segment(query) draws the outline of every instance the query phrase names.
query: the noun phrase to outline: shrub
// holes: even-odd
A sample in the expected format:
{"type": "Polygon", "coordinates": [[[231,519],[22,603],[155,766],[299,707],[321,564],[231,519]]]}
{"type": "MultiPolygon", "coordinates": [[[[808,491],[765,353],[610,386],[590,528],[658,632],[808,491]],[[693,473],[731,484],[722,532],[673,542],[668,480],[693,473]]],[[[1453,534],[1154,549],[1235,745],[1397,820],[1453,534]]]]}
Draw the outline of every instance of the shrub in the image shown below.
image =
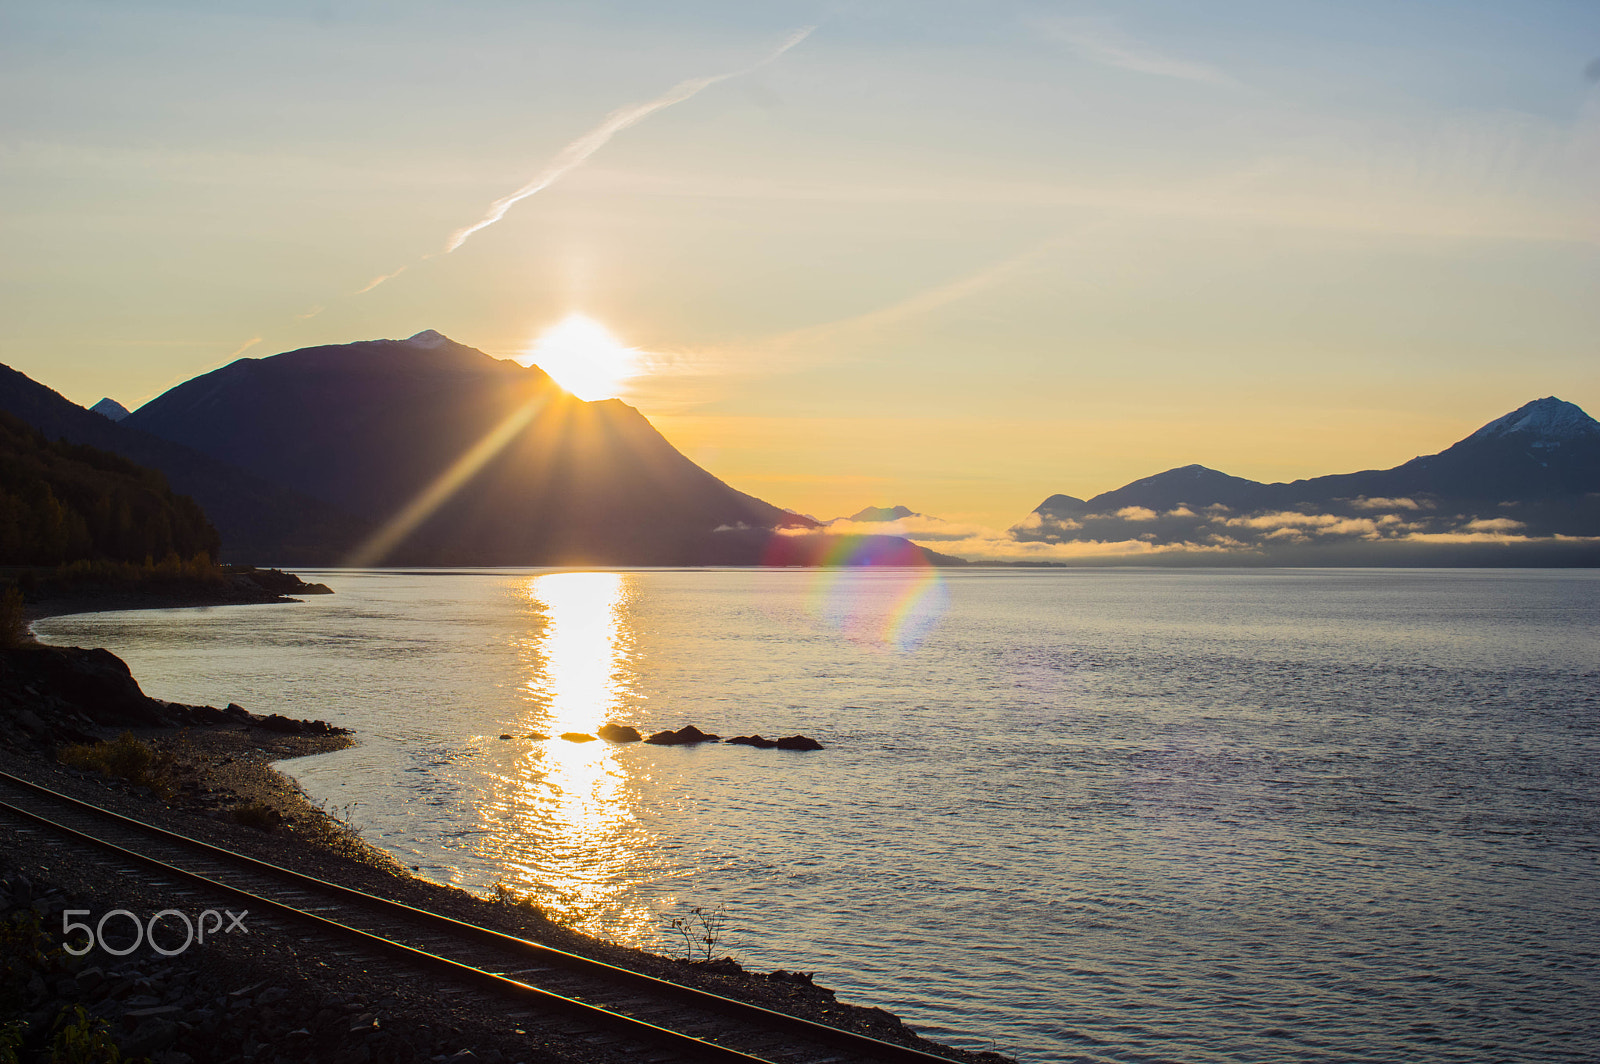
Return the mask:
{"type": "Polygon", "coordinates": [[[282,823],[284,818],[278,810],[269,805],[259,802],[246,802],[234,805],[230,811],[231,818],[238,824],[266,832],[270,832],[282,823]]]}
{"type": "Polygon", "coordinates": [[[27,1021],[18,1019],[0,1023],[0,1064],[18,1064],[20,1050],[24,1042],[27,1029],[27,1021]]]}
{"type": "Polygon", "coordinates": [[[49,1064],[120,1064],[123,1060],[120,1049],[111,1036],[109,1024],[103,1019],[89,1016],[80,1004],[63,1010],[56,1022],[55,1036],[50,1045],[49,1064]]]}
{"type": "Polygon", "coordinates": [[[673,916],[667,922],[668,930],[682,937],[685,951],[684,960],[690,962],[710,962],[719,942],[727,918],[725,905],[711,909],[701,906],[693,906],[686,916],[673,916]]]}
{"type": "Polygon", "coordinates": [[[86,771],[92,770],[128,781],[134,785],[146,787],[163,800],[170,799],[176,791],[174,776],[175,758],[169,753],[163,752],[136,738],[129,732],[124,732],[117,739],[89,744],[72,744],[62,748],[57,759],[71,767],[86,771]]]}

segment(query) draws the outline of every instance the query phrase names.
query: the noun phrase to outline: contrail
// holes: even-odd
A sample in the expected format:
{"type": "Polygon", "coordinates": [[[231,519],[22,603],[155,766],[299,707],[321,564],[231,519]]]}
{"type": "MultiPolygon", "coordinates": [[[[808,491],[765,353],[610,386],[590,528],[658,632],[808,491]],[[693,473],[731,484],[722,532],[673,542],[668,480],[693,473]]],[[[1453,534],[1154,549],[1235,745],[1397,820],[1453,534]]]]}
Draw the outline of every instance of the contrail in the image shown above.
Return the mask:
{"type": "Polygon", "coordinates": [[[1006,282],[1047,255],[1101,226],[1104,222],[1096,222],[1076,232],[1059,234],[1045,239],[1004,260],[989,265],[969,275],[931,288],[884,306],[843,319],[798,328],[772,338],[768,343],[782,347],[805,341],[824,340],[839,333],[893,324],[904,319],[927,314],[945,305],[965,299],[1006,282]]]}
{"type": "Polygon", "coordinates": [[[409,269],[409,264],[397,269],[389,273],[377,276],[366,285],[354,294],[359,295],[369,292],[385,282],[395,277],[409,269]]]}
{"type": "MultiPolygon", "coordinates": [[[[480,221],[454,232],[444,250],[449,253],[457,249],[473,234],[499,221],[514,204],[547,188],[584,162],[618,133],[636,124],[655,112],[689,99],[713,84],[747,74],[774,61],[807,38],[815,30],[814,26],[794,31],[776,49],[754,64],[732,72],[685,80],[651,101],[623,107],[613,111],[596,127],[562,149],[542,172],[518,190],[494,202],[480,221]]],[[[380,278],[365,290],[370,289],[388,278],[380,278]]]]}

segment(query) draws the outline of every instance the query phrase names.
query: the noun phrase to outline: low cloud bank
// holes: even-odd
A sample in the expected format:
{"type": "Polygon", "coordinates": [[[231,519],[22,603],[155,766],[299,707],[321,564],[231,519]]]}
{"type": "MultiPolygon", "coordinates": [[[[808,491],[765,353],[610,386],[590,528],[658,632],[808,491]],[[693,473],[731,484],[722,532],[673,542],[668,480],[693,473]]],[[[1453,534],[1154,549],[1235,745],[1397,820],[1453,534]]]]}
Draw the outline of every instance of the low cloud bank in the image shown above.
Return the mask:
{"type": "Polygon", "coordinates": [[[1351,505],[1358,510],[1391,510],[1402,509],[1414,511],[1424,508],[1421,503],[1409,498],[1390,498],[1378,497],[1372,498],[1361,497],[1351,500],[1351,505]]]}
{"type": "Polygon", "coordinates": [[[1575,535],[1561,525],[1594,525],[1581,514],[1552,511],[1535,520],[1528,507],[1519,507],[1517,520],[1494,513],[1508,504],[1480,504],[1474,508],[1490,513],[1455,512],[1435,498],[1357,498],[1245,513],[1221,504],[1178,503],[1165,509],[1136,505],[1070,517],[1035,511],[1007,530],[948,520],[898,509],[863,510],[861,515],[897,512],[903,516],[882,520],[836,519],[825,526],[829,534],[901,537],[928,549],[976,563],[1247,565],[1344,564],[1488,565],[1501,564],[1600,564],[1600,536],[1575,535]]]}
{"type": "MultiPolygon", "coordinates": [[[[1565,560],[1592,551],[1600,561],[1600,537],[1560,535],[1506,517],[1443,513],[1430,500],[1361,498],[1335,501],[1348,507],[1347,513],[1289,509],[1237,514],[1221,504],[1199,507],[1183,504],[1164,511],[1136,505],[1072,519],[1034,513],[1005,531],[917,514],[891,521],[834,520],[827,529],[835,533],[900,536],[926,547],[975,562],[1008,562],[1138,564],[1221,564],[1372,563],[1390,556],[1425,565],[1428,550],[1443,560],[1442,548],[1468,548],[1447,557],[1475,558],[1472,564],[1490,564],[1472,550],[1553,551],[1565,560]]],[[[1441,560],[1439,564],[1469,564],[1464,561],[1441,560]]]]}

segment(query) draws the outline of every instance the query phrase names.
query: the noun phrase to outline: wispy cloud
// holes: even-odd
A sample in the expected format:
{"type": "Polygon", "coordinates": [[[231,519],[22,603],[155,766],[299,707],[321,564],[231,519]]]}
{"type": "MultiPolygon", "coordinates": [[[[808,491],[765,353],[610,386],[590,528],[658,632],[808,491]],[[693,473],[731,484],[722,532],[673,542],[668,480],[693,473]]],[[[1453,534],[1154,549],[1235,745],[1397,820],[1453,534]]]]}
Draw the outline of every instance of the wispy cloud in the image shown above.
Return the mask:
{"type": "Polygon", "coordinates": [[[1235,79],[1216,67],[1167,55],[1126,35],[1111,20],[1101,17],[1064,17],[1041,19],[1036,22],[1037,27],[1050,37],[1063,43],[1085,59],[1108,66],[1151,75],[1214,85],[1235,85],[1235,79]]]}
{"type": "Polygon", "coordinates": [[[1087,233],[1098,221],[1076,231],[1046,238],[1004,259],[981,266],[974,271],[861,313],[817,323],[758,338],[742,338],[691,350],[652,353],[651,409],[691,408],[707,401],[736,376],[778,373],[799,365],[809,368],[849,359],[849,341],[934,313],[941,308],[994,290],[1040,267],[1049,254],[1087,233]]]}
{"type": "Polygon", "coordinates": [[[1195,554],[1216,555],[1239,550],[1241,546],[1234,541],[1215,543],[1184,542],[1160,543],[1142,539],[1108,540],[1081,540],[1057,542],[1019,541],[992,530],[989,535],[974,535],[961,540],[925,541],[919,536],[907,537],[921,545],[974,562],[993,561],[1030,561],[1119,560],[1136,564],[1139,560],[1174,554],[1195,554]]]}
{"type": "Polygon", "coordinates": [[[1378,497],[1369,498],[1362,496],[1350,501],[1350,506],[1363,511],[1380,510],[1393,510],[1402,509],[1410,511],[1416,511],[1422,508],[1421,504],[1411,498],[1405,497],[1396,498],[1378,497]]]}
{"type": "Polygon", "coordinates": [[[1496,532],[1501,533],[1517,532],[1527,527],[1525,523],[1507,518],[1490,518],[1488,519],[1474,519],[1463,525],[1460,531],[1468,533],[1496,532]]]}
{"type": "Polygon", "coordinates": [[[1051,253],[1067,245],[1101,223],[1097,220],[1088,227],[1046,238],[1005,259],[985,265],[959,278],[933,286],[888,304],[848,317],[806,326],[771,337],[764,344],[770,353],[796,347],[806,351],[809,360],[817,353],[812,345],[825,341],[837,341],[846,335],[882,328],[927,315],[947,305],[961,301],[998,287],[1035,268],[1051,253]]]}
{"type": "Polygon", "coordinates": [[[490,205],[486,213],[479,221],[456,231],[451,237],[444,250],[447,254],[456,250],[475,233],[496,223],[517,203],[551,186],[598,151],[617,134],[659,111],[687,100],[714,84],[750,73],[774,61],[807,38],[816,27],[806,27],[789,34],[779,46],[756,63],[731,72],[685,80],[649,102],[628,105],[613,111],[598,125],[563,148],[540,173],[520,188],[490,205]]]}
{"type": "Polygon", "coordinates": [[[1424,544],[1532,544],[1547,545],[1566,544],[1589,545],[1600,544],[1600,537],[1583,537],[1559,535],[1547,536],[1533,536],[1497,531],[1457,531],[1438,533],[1415,533],[1395,541],[1424,544]]]}
{"type": "Polygon", "coordinates": [[[837,534],[880,535],[901,536],[923,545],[966,541],[973,539],[990,540],[1004,534],[981,525],[946,521],[935,517],[916,514],[908,517],[890,521],[856,521],[848,519],[837,519],[828,523],[826,531],[837,534]]]}
{"type": "MultiPolygon", "coordinates": [[[[1234,540],[1211,537],[1216,542],[1181,542],[1161,543],[1139,537],[1116,540],[1065,540],[1053,535],[1038,539],[1018,539],[1011,530],[1005,531],[974,523],[953,522],[918,514],[892,521],[870,522],[841,519],[830,522],[825,530],[832,534],[899,535],[923,547],[975,561],[1027,561],[1130,560],[1166,554],[1189,552],[1212,554],[1248,547],[1234,540]]],[[[1065,523],[1072,528],[1082,527],[1075,522],[1065,523]]]]}

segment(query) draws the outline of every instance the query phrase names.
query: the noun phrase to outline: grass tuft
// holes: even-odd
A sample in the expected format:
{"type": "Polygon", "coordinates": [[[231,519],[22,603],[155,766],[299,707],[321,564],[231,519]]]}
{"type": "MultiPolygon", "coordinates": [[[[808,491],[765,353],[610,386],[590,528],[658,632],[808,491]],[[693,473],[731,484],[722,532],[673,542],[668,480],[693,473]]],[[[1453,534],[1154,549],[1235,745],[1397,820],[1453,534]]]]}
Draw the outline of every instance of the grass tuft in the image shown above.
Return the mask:
{"type": "Polygon", "coordinates": [[[495,904],[516,910],[541,921],[554,922],[548,912],[537,902],[532,894],[520,895],[502,883],[496,882],[495,887],[495,904]]]}

